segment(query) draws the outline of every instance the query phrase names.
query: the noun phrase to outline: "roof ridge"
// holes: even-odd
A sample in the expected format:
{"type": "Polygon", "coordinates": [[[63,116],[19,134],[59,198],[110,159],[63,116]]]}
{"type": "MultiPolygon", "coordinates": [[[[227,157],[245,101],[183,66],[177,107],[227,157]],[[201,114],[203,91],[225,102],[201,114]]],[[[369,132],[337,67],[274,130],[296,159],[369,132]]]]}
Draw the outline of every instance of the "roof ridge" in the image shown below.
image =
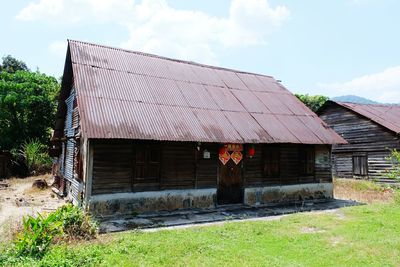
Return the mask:
{"type": "Polygon", "coordinates": [[[400,110],[400,106],[394,106],[381,104],[377,105],[373,104],[362,104],[352,103],[346,102],[334,101],[330,101],[334,103],[355,113],[359,114],[359,115],[368,119],[375,122],[383,127],[396,133],[396,134],[400,133],[399,128],[400,130],[400,125],[397,123],[390,120],[388,120],[384,117],[382,117],[382,115],[386,116],[385,114],[390,110],[393,108],[399,108],[400,110]],[[372,107],[381,108],[388,108],[388,110],[386,110],[382,113],[377,113],[370,109],[361,108],[363,107],[367,107],[374,108],[372,107]]]}
{"type": "Polygon", "coordinates": [[[187,64],[203,67],[205,67],[213,69],[224,70],[237,73],[249,74],[258,76],[262,76],[272,78],[274,79],[274,77],[270,75],[256,73],[245,71],[238,70],[230,68],[215,66],[186,60],[182,60],[174,58],[163,56],[158,55],[149,53],[122,48],[111,46],[99,44],[83,41],[68,39],[67,38],[67,42],[79,43],[94,46],[101,47],[109,49],[117,50],[140,55],[166,60],[187,64]]]}
{"type": "Polygon", "coordinates": [[[400,109],[400,104],[386,104],[380,103],[376,104],[362,103],[357,103],[341,101],[329,100],[331,101],[340,104],[349,104],[353,105],[368,106],[385,107],[399,107],[400,109]]]}

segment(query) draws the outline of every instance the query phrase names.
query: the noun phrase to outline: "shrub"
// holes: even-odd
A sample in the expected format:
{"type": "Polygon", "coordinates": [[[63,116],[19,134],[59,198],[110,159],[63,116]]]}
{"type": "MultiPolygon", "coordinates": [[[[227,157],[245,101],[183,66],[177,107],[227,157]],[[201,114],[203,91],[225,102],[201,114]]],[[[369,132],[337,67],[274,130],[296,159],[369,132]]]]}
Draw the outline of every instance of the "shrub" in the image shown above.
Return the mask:
{"type": "Polygon", "coordinates": [[[62,222],[63,236],[64,239],[88,239],[92,238],[97,234],[98,228],[98,224],[92,220],[90,216],[86,214],[79,208],[70,204],[61,207],[54,212],[55,216],[56,216],[56,220],[62,222]]]}
{"type": "Polygon", "coordinates": [[[29,174],[39,174],[47,172],[51,169],[51,159],[47,152],[47,146],[41,143],[40,143],[38,139],[31,139],[30,141],[24,142],[20,151],[18,152],[13,151],[14,157],[15,159],[22,158],[25,166],[27,166],[29,174]]]}
{"type": "Polygon", "coordinates": [[[393,150],[392,150],[391,154],[388,158],[392,163],[393,164],[393,168],[392,169],[388,171],[388,177],[394,179],[400,179],[400,151],[398,151],[395,149],[393,150]]]}
{"type": "Polygon", "coordinates": [[[43,216],[39,213],[37,217],[28,216],[23,218],[23,228],[21,232],[17,235],[17,239],[15,243],[15,247],[16,251],[19,256],[24,256],[39,257],[43,256],[54,237],[62,232],[61,223],[60,221],[56,221],[56,217],[54,213],[47,216],[43,216]]]}
{"type": "Polygon", "coordinates": [[[89,239],[96,236],[98,229],[98,225],[78,207],[69,204],[59,208],[46,216],[39,214],[35,217],[30,216],[24,217],[22,230],[18,234],[15,243],[15,251],[18,256],[27,256],[40,258],[44,256],[51,243],[57,241],[73,239],[89,239]]]}

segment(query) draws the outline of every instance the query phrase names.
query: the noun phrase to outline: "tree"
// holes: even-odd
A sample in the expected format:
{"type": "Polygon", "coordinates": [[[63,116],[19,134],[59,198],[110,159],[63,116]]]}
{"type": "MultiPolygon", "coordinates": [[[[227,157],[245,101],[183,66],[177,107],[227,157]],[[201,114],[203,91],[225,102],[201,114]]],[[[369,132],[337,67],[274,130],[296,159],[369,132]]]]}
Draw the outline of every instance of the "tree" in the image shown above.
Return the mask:
{"type": "Polygon", "coordinates": [[[10,73],[5,71],[0,72],[0,150],[20,149],[22,145],[29,140],[36,139],[44,144],[48,143],[50,136],[50,130],[54,125],[57,102],[56,100],[59,90],[59,84],[55,78],[38,72],[32,72],[19,70],[14,73],[10,73]]]}
{"type": "Polygon", "coordinates": [[[10,55],[8,55],[2,58],[2,63],[0,66],[0,72],[4,71],[10,73],[15,73],[15,72],[20,70],[25,71],[29,71],[29,69],[26,64],[25,62],[18,60],[10,55]]]}
{"type": "Polygon", "coordinates": [[[316,112],[329,98],[325,96],[319,95],[314,95],[303,94],[305,95],[299,94],[295,94],[298,99],[300,100],[308,107],[314,112],[316,112]]]}

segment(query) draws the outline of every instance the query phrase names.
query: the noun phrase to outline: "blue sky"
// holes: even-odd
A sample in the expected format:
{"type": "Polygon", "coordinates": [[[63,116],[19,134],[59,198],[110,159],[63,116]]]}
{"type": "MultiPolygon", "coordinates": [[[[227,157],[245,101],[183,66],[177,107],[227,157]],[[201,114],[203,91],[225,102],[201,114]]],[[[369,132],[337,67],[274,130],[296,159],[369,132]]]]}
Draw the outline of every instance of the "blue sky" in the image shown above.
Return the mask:
{"type": "Polygon", "coordinates": [[[61,76],[64,64],[67,38],[121,47],[189,60],[270,75],[282,81],[285,86],[293,92],[333,96],[354,94],[384,102],[400,102],[400,15],[400,0],[340,0],[332,1],[310,0],[204,0],[200,1],[174,0],[32,0],[28,1],[8,1],[3,3],[0,12],[1,33],[0,56],[10,54],[25,61],[30,67],[57,77],[61,76]]]}

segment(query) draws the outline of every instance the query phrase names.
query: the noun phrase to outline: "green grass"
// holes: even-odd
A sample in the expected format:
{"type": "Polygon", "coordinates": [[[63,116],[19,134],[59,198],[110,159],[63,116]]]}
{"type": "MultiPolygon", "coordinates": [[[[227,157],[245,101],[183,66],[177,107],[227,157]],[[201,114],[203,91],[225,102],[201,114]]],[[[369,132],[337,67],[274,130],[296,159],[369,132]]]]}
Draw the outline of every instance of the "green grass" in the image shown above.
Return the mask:
{"type": "MultiPolygon", "coordinates": [[[[25,266],[158,266],[213,266],[217,265],[228,266],[397,266],[400,262],[400,204],[374,204],[367,206],[361,206],[342,209],[334,213],[304,213],[287,216],[278,221],[232,222],[218,226],[198,227],[182,230],[165,230],[153,233],[136,231],[114,234],[102,235],[97,241],[53,246],[43,259],[36,261],[28,258],[18,259],[11,256],[3,256],[3,264],[9,265],[13,264],[25,266]]],[[[0,266],[2,261],[0,255],[0,266]]]]}

